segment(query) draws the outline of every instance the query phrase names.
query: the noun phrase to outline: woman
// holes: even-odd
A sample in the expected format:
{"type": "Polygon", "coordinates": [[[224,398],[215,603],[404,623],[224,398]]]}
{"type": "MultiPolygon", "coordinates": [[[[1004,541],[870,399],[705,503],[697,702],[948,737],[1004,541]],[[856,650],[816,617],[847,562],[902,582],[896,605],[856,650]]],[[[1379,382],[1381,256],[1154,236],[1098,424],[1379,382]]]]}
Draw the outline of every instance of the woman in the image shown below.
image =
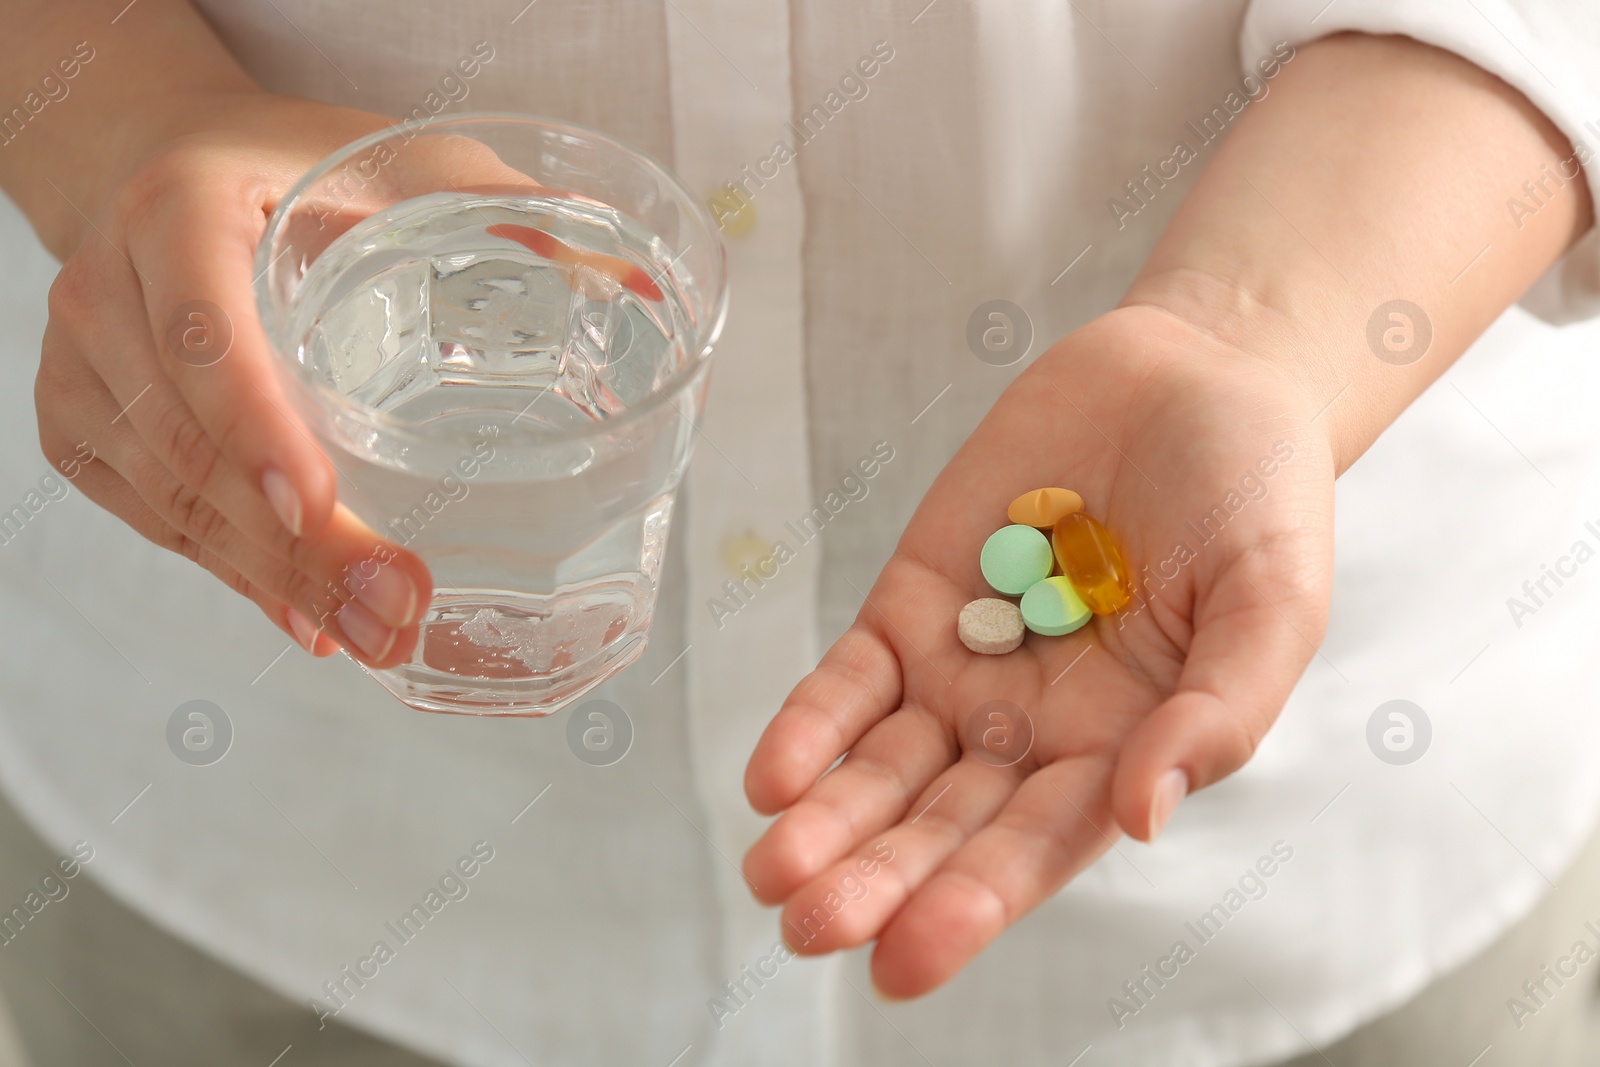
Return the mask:
{"type": "MultiPolygon", "coordinates": [[[[1583,586],[1598,445],[1581,409],[1591,327],[1539,325],[1514,300],[1554,318],[1584,313],[1596,294],[1590,187],[1596,24],[1560,25],[1553,5],[1416,2],[962,5],[465,3],[435,14],[411,5],[149,1],[75,5],[9,4],[1,183],[63,270],[52,284],[35,400],[47,469],[28,457],[20,388],[6,463],[22,509],[2,557],[12,617],[0,776],[50,846],[26,862],[13,898],[40,887],[6,944],[6,990],[34,1056],[45,1062],[397,1056],[345,1024],[455,1063],[1271,1062],[1343,1048],[1364,1063],[1464,1062],[1493,1044],[1511,1061],[1580,1062],[1585,1033],[1579,898],[1600,783],[1587,764],[1595,599],[1583,586]],[[403,553],[383,596],[341,605],[320,633],[319,581],[374,537],[334,504],[332,473],[276,405],[265,350],[250,343],[250,257],[267,209],[317,158],[417,108],[534,111],[597,126],[666,160],[713,204],[728,240],[734,304],[648,656],[601,691],[632,721],[634,747],[606,768],[572,760],[552,723],[468,721],[405,712],[343,662],[288,656],[228,591],[117,527],[116,519],[215,573],[304,650],[388,664],[426,592],[403,553]],[[955,612],[980,591],[976,552],[1018,492],[1067,484],[1123,537],[1138,574],[1138,610],[983,660],[956,642],[955,612]],[[188,367],[163,344],[176,309],[200,299],[225,309],[241,341],[215,368],[188,367]],[[770,556],[785,524],[858,474],[861,488],[770,579],[728,604],[723,583],[770,556]],[[191,699],[232,742],[221,760],[184,759],[163,731],[191,699]],[[984,759],[980,708],[1001,699],[1031,740],[1019,761],[984,759]],[[190,958],[55,866],[68,861],[202,955],[190,958]],[[68,931],[96,925],[131,947],[84,949],[68,931]],[[425,926],[389,929],[438,886],[425,926]],[[1474,1021],[1432,1023],[1440,995],[1474,1021]]],[[[38,325],[46,259],[14,239],[14,302],[38,325]]],[[[21,382],[36,334],[15,330],[9,367],[21,382]]]]}

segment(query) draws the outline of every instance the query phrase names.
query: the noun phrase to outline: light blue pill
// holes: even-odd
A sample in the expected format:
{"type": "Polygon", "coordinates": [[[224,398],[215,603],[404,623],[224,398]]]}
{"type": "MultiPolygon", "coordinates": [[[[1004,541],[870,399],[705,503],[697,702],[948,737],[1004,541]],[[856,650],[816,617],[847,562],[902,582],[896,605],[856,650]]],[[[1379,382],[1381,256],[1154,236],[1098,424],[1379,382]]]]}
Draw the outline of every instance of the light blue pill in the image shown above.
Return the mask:
{"type": "Polygon", "coordinates": [[[1053,566],[1053,552],[1048,538],[1036,528],[1022,525],[1009,525],[998,530],[987,539],[981,552],[980,565],[984,579],[997,591],[1012,596],[1020,596],[1036,583],[1048,577],[1053,566]]]}

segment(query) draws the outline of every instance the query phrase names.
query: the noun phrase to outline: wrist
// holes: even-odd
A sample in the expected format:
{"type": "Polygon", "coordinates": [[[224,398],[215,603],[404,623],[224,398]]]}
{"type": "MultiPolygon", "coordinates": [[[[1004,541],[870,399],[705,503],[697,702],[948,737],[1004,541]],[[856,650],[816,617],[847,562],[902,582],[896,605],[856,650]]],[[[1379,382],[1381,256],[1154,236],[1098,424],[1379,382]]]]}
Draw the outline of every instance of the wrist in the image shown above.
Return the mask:
{"type": "Polygon", "coordinates": [[[1325,444],[1339,474],[1372,442],[1361,440],[1349,410],[1329,401],[1339,396],[1351,377],[1349,347],[1328,343],[1332,332],[1308,329],[1303,318],[1273,295],[1206,269],[1185,266],[1140,273],[1119,303],[1119,307],[1143,307],[1175,321],[1204,341],[1207,357],[1244,365],[1285,408],[1282,414],[1303,424],[1309,436],[1325,444]]]}
{"type": "Polygon", "coordinates": [[[331,151],[393,123],[393,118],[301,98],[267,93],[251,84],[224,90],[202,90],[142,101],[140,120],[106,136],[106,149],[97,155],[98,164],[71,192],[64,187],[52,196],[67,214],[54,216],[56,229],[34,223],[53,251],[64,259],[85,235],[94,235],[90,221],[105,213],[113,217],[136,211],[178,181],[203,180],[219,162],[241,162],[265,181],[292,181],[331,151]],[[265,156],[245,158],[250,152],[258,153],[266,146],[272,147],[265,156]],[[63,201],[69,195],[81,212],[63,201]]]}
{"type": "Polygon", "coordinates": [[[1291,377],[1308,403],[1307,415],[1325,434],[1338,472],[1343,471],[1589,226],[1593,216],[1585,183],[1567,182],[1529,219],[1508,220],[1505,204],[1529,176],[1547,172],[1575,154],[1565,138],[1522,94],[1462,58],[1405,38],[1338,35],[1307,45],[1275,84],[1271,99],[1252,108],[1228,134],[1165,230],[1123,303],[1160,307],[1291,377]],[[1431,179],[1440,173],[1454,176],[1443,186],[1431,179]]]}
{"type": "Polygon", "coordinates": [[[0,187],[24,212],[50,251],[63,260],[89,234],[118,183],[170,130],[182,127],[186,114],[204,110],[208,98],[260,91],[188,0],[143,0],[135,7],[122,0],[17,0],[7,6],[6,32],[0,35],[0,86],[7,101],[21,99],[34,117],[18,130],[14,122],[0,151],[0,187]],[[49,71],[48,85],[38,79],[40,71],[49,71]]]}
{"type": "Polygon", "coordinates": [[[68,133],[60,150],[41,159],[40,173],[48,173],[49,181],[34,206],[24,205],[43,243],[63,260],[90,234],[121,186],[144,165],[183,136],[226,127],[226,115],[235,114],[242,103],[267,95],[246,81],[224,90],[204,88],[132,97],[113,113],[92,116],[68,133]]]}

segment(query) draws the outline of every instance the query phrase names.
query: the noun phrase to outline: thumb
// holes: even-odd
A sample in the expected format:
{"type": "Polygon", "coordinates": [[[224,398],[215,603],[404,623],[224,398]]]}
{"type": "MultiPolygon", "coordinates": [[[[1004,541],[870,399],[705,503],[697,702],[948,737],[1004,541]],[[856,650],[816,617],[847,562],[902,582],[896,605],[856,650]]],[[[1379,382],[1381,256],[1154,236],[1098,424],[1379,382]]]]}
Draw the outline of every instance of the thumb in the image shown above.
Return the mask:
{"type": "Polygon", "coordinates": [[[1308,559],[1303,547],[1280,542],[1276,552],[1261,550],[1238,557],[1197,600],[1192,641],[1175,691],[1135,728],[1123,745],[1113,779],[1113,811],[1120,826],[1132,837],[1149,842],[1159,834],[1184,796],[1232,774],[1250,759],[1318,647],[1325,630],[1330,582],[1327,566],[1308,559]]]}

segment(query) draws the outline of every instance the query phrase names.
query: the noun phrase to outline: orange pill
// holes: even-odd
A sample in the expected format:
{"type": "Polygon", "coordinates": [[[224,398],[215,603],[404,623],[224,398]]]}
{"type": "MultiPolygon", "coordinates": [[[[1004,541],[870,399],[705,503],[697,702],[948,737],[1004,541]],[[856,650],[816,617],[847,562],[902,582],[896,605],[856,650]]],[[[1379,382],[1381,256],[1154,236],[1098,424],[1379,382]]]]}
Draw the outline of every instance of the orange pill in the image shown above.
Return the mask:
{"type": "Polygon", "coordinates": [[[1083,501],[1079,494],[1070,490],[1052,487],[1034,490],[1024,494],[1012,501],[1007,510],[1007,517],[1011,523],[1039,528],[1052,528],[1063,516],[1083,510],[1083,501]]]}
{"type": "Polygon", "coordinates": [[[1121,552],[1108,529],[1089,515],[1080,511],[1063,516],[1052,528],[1052,547],[1063,572],[1086,605],[1097,615],[1109,615],[1121,609],[1133,599],[1133,582],[1121,552]]]}

